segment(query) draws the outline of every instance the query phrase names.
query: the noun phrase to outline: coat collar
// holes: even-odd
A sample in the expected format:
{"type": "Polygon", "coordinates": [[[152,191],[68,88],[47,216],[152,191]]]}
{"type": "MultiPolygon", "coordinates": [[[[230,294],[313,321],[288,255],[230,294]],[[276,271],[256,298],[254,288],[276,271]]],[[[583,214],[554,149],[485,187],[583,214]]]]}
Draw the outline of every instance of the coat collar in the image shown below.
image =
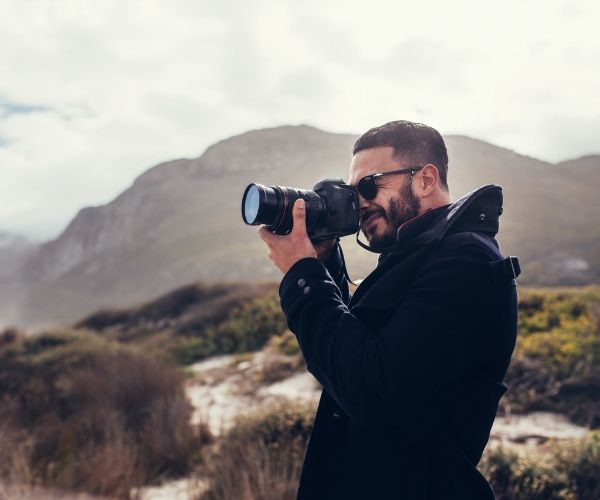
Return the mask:
{"type": "MultiPolygon", "coordinates": [[[[454,203],[430,210],[408,221],[398,229],[396,243],[390,253],[403,253],[415,247],[426,246],[437,243],[448,233],[462,231],[473,231],[484,232],[494,236],[499,230],[499,218],[502,212],[503,195],[501,186],[492,184],[482,186],[466,194],[454,203]]],[[[386,255],[380,256],[380,260],[386,255]]]]}
{"type": "Polygon", "coordinates": [[[360,285],[353,296],[350,304],[356,307],[375,310],[387,308],[395,304],[398,299],[397,295],[389,292],[397,286],[397,277],[386,271],[399,260],[419,249],[437,244],[447,234],[464,231],[474,231],[486,233],[493,237],[498,231],[503,199],[501,187],[496,185],[486,185],[468,193],[455,202],[426,212],[408,221],[399,228],[396,244],[390,252],[381,254],[376,268],[360,285]]]}

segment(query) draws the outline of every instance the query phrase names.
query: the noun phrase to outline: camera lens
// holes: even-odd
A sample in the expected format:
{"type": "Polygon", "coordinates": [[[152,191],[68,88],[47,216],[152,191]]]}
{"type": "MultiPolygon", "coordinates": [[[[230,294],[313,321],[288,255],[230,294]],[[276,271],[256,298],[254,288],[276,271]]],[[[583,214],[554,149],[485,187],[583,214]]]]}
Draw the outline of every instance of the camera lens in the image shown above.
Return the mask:
{"type": "Polygon", "coordinates": [[[325,179],[318,182],[312,190],[300,189],[274,185],[269,187],[256,183],[252,183],[247,186],[244,192],[241,203],[242,220],[249,225],[264,225],[275,234],[284,235],[289,234],[293,228],[293,207],[295,202],[301,198],[305,201],[306,227],[308,236],[315,241],[341,235],[351,234],[357,230],[359,217],[355,197],[355,191],[344,184],[342,179],[325,179]]]}
{"type": "Polygon", "coordinates": [[[269,188],[260,184],[253,183],[247,186],[242,199],[242,216],[245,223],[251,225],[265,224],[269,225],[274,223],[277,219],[278,212],[280,208],[280,201],[278,195],[273,187],[269,188]]]}
{"type": "Polygon", "coordinates": [[[244,221],[248,224],[253,224],[255,221],[258,214],[260,203],[260,195],[258,187],[254,184],[251,184],[248,189],[244,197],[243,211],[243,215],[244,221]]]}

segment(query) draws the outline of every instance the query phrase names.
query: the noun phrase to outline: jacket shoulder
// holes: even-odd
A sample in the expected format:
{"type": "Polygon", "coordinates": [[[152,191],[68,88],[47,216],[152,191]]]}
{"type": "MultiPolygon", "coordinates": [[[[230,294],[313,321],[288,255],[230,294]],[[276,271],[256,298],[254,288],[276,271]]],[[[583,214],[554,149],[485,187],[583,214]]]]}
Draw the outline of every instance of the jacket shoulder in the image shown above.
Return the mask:
{"type": "Polygon", "coordinates": [[[487,255],[492,260],[502,259],[503,257],[499,250],[499,246],[495,238],[486,233],[470,231],[463,231],[446,235],[435,247],[434,254],[441,255],[453,252],[458,249],[464,247],[469,247],[470,250],[487,255]]]}

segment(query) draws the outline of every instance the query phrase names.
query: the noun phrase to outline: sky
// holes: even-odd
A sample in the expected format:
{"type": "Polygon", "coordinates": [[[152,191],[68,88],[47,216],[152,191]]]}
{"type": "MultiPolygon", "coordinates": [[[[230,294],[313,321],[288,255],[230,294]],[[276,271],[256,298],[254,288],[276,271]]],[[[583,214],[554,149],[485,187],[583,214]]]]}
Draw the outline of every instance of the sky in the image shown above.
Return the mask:
{"type": "Polygon", "coordinates": [[[590,0],[570,1],[444,1],[218,0],[91,0],[0,0],[0,230],[43,241],[57,236],[82,207],[109,203],[150,166],[173,159],[198,157],[212,143],[248,130],[287,124],[309,124],[328,131],[359,134],[373,126],[400,118],[427,123],[445,134],[465,134],[551,162],[600,153],[600,36],[600,2],[590,0]]]}

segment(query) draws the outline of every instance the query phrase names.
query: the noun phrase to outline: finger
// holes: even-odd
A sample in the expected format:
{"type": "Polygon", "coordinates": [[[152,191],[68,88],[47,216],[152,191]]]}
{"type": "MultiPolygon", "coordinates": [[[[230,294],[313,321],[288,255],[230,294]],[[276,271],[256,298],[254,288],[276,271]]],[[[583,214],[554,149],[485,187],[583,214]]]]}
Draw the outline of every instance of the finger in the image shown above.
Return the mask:
{"type": "Polygon", "coordinates": [[[257,232],[263,241],[267,243],[271,242],[276,236],[263,225],[263,226],[258,227],[257,232]]]}
{"type": "Polygon", "coordinates": [[[292,213],[293,217],[293,227],[292,232],[295,234],[307,236],[306,227],[306,221],[305,204],[304,200],[300,198],[296,200],[294,204],[292,213]]]}

